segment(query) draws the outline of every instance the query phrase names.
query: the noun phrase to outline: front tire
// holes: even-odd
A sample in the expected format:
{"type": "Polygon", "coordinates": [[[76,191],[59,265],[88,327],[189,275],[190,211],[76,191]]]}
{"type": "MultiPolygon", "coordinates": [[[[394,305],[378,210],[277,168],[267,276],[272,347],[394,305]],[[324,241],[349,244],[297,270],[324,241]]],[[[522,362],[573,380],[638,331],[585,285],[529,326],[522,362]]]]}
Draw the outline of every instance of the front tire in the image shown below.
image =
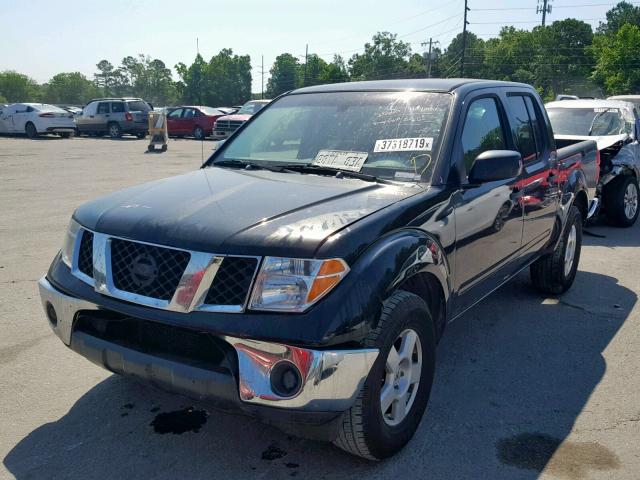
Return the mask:
{"type": "Polygon", "coordinates": [[[137,131],[136,136],[138,139],[142,139],[146,138],[147,134],[147,132],[138,132],[137,131]]]}
{"type": "Polygon", "coordinates": [[[115,122],[113,122],[108,125],[108,130],[109,136],[113,139],[118,139],[122,137],[122,130],[119,124],[115,122]]]}
{"type": "Polygon", "coordinates": [[[25,126],[25,133],[27,137],[31,139],[36,138],[38,134],[37,130],[35,126],[32,122],[28,122],[25,126]]]}
{"type": "Polygon", "coordinates": [[[435,365],[435,333],[432,318],[426,302],[415,294],[399,290],[385,301],[378,325],[367,337],[364,342],[367,347],[378,348],[380,352],[354,404],[343,416],[338,435],[334,442],[340,448],[352,454],[372,460],[379,460],[392,456],[403,448],[413,436],[422,418],[432,387],[435,365]]]}
{"type": "Polygon", "coordinates": [[[530,267],[530,277],[535,288],[544,293],[557,295],[566,292],[574,282],[580,258],[582,239],[582,216],[580,210],[575,206],[570,207],[566,225],[561,238],[553,252],[545,255],[534,262],[530,267]]]}
{"type": "Polygon", "coordinates": [[[636,222],[640,210],[638,197],[639,189],[637,179],[631,176],[624,176],[617,180],[611,185],[607,185],[605,192],[605,206],[607,219],[612,225],[624,228],[631,227],[636,222]]]}

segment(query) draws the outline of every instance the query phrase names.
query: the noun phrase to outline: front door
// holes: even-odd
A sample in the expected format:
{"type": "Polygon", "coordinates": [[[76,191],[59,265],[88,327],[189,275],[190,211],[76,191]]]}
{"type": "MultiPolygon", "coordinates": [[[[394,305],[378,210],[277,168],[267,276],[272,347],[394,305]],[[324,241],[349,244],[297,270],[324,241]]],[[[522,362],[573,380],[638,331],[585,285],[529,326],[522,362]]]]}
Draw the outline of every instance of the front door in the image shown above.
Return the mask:
{"type": "Polygon", "coordinates": [[[171,111],[167,116],[167,123],[168,133],[171,135],[185,135],[184,129],[182,123],[182,117],[184,110],[183,108],[178,108],[171,111]]]}
{"type": "Polygon", "coordinates": [[[453,314],[461,313],[499,285],[516,269],[516,259],[522,243],[523,213],[519,200],[520,194],[517,187],[518,178],[501,181],[494,181],[471,187],[466,179],[475,159],[480,153],[490,150],[514,150],[513,143],[508,135],[508,125],[501,100],[496,96],[480,96],[464,102],[468,106],[463,114],[464,121],[457,145],[460,145],[458,167],[465,180],[454,202],[456,233],[455,272],[455,287],[458,293],[453,314]]]}
{"type": "Polygon", "coordinates": [[[107,125],[110,119],[110,106],[109,102],[98,102],[97,108],[95,116],[92,123],[93,125],[92,129],[95,131],[106,132],[107,130],[107,125]]]}

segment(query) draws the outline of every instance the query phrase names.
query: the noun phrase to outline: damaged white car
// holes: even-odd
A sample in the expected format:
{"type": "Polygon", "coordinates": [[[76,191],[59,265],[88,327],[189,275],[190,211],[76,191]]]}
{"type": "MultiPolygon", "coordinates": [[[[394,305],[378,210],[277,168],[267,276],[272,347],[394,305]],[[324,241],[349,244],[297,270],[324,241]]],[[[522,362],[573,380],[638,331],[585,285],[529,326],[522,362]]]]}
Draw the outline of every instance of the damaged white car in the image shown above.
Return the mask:
{"type": "Polygon", "coordinates": [[[555,133],[556,145],[560,148],[584,140],[596,140],[598,147],[597,168],[585,174],[596,177],[588,179],[596,186],[591,192],[594,200],[591,204],[590,216],[600,209],[605,215],[611,224],[621,227],[631,227],[635,222],[639,214],[638,202],[640,167],[640,124],[637,111],[633,103],[615,100],[572,100],[547,103],[546,108],[555,133]]]}

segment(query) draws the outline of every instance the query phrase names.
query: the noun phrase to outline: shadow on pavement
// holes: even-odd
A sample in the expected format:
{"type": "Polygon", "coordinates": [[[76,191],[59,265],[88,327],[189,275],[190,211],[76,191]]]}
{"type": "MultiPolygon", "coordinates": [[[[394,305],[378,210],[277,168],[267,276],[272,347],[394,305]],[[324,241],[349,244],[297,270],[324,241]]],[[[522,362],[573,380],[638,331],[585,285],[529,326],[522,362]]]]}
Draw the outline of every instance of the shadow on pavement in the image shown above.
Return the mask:
{"type": "Polygon", "coordinates": [[[581,271],[572,290],[560,298],[543,298],[530,290],[527,275],[519,276],[457,322],[450,324],[438,349],[436,381],[426,415],[416,435],[404,451],[388,461],[374,464],[349,456],[330,445],[294,438],[249,418],[210,411],[203,415],[201,406],[112,375],[83,395],[61,419],[38,427],[19,442],[4,459],[4,466],[17,478],[243,478],[260,476],[266,478],[352,478],[356,475],[378,478],[537,478],[542,470],[566,479],[583,478],[592,470],[617,470],[620,466],[615,453],[596,443],[575,443],[564,441],[607,368],[602,353],[628,317],[637,299],[636,294],[618,284],[615,278],[581,271]],[[191,419],[189,411],[200,414],[198,428],[181,434],[156,434],[152,425],[159,415],[177,411],[191,419]]]}

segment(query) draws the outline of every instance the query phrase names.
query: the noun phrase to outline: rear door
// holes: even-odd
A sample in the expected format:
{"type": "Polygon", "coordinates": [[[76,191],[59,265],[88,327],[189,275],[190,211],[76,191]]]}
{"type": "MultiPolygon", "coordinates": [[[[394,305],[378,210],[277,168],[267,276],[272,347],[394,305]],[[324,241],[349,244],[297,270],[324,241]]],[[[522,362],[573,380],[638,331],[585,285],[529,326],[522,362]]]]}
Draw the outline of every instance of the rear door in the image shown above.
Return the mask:
{"type": "Polygon", "coordinates": [[[13,131],[16,133],[25,133],[26,124],[29,119],[30,115],[34,112],[34,108],[28,105],[20,104],[14,106],[12,113],[12,119],[13,131]]]}
{"type": "Polygon", "coordinates": [[[536,251],[548,240],[555,223],[559,199],[559,190],[555,173],[557,168],[555,148],[550,141],[549,129],[537,100],[529,92],[507,92],[507,104],[513,139],[523,159],[524,167],[523,175],[518,185],[522,195],[520,200],[524,215],[523,244],[525,250],[536,251]]]}
{"type": "Polygon", "coordinates": [[[519,268],[517,260],[522,242],[523,216],[517,185],[518,178],[490,182],[479,185],[469,185],[467,178],[475,159],[479,154],[489,150],[515,150],[510,134],[502,99],[496,94],[476,93],[465,99],[462,115],[463,123],[455,142],[457,149],[457,167],[463,179],[463,184],[454,210],[456,231],[455,274],[455,287],[458,293],[454,309],[456,315],[461,313],[501,284],[505,279],[519,268]]]}
{"type": "Polygon", "coordinates": [[[12,118],[10,114],[11,106],[7,106],[3,107],[0,107],[0,133],[12,133],[13,131],[12,118]]]}
{"type": "Polygon", "coordinates": [[[184,131],[186,135],[192,135],[196,125],[197,113],[196,109],[192,108],[185,108],[182,118],[183,126],[184,131]]]}

